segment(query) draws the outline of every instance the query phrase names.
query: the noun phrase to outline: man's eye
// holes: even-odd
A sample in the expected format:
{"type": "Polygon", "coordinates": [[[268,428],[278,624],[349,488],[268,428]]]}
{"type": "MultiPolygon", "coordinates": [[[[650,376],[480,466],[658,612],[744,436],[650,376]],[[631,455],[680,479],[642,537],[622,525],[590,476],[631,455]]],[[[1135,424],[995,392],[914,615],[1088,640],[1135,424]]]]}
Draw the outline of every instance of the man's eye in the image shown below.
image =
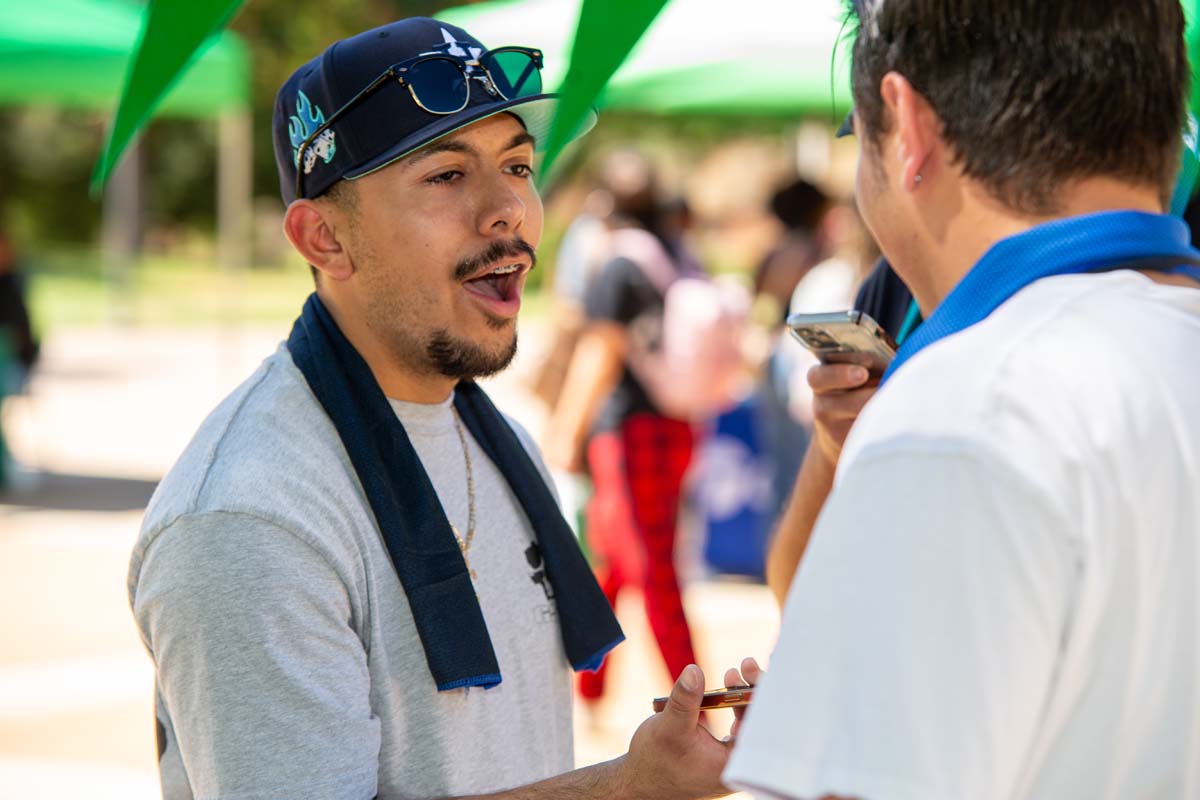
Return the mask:
{"type": "Polygon", "coordinates": [[[456,170],[451,170],[430,177],[426,179],[428,183],[439,184],[449,183],[459,177],[462,173],[456,170]]]}
{"type": "Polygon", "coordinates": [[[517,164],[510,168],[514,175],[525,178],[534,176],[534,172],[531,166],[526,164],[517,164]]]}

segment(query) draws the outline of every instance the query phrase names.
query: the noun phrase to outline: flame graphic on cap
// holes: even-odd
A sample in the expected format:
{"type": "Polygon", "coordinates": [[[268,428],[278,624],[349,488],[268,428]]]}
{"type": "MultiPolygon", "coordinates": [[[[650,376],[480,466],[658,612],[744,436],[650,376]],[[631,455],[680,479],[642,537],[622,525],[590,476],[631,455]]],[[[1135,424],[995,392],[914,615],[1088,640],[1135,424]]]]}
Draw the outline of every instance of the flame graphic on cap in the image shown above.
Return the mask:
{"type": "MultiPolygon", "coordinates": [[[[294,162],[298,170],[300,165],[300,148],[304,143],[325,121],[325,116],[320,108],[311,103],[303,91],[299,91],[296,105],[298,114],[289,117],[289,136],[294,152],[294,162]]],[[[310,173],[318,156],[326,163],[330,162],[336,150],[333,130],[327,130],[305,150],[305,174],[310,173]]]]}

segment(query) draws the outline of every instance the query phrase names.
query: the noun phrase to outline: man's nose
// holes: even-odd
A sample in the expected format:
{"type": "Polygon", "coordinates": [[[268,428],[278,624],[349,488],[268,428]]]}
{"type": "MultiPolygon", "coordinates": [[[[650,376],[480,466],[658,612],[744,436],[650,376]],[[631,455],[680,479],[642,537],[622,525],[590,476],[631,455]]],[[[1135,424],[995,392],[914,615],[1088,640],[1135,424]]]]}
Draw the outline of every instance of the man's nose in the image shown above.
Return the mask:
{"type": "Polygon", "coordinates": [[[525,219],[526,205],[515,189],[509,182],[506,175],[500,175],[490,181],[484,190],[485,194],[481,208],[479,222],[480,232],[485,235],[493,235],[501,229],[508,232],[519,231],[525,219]]]}

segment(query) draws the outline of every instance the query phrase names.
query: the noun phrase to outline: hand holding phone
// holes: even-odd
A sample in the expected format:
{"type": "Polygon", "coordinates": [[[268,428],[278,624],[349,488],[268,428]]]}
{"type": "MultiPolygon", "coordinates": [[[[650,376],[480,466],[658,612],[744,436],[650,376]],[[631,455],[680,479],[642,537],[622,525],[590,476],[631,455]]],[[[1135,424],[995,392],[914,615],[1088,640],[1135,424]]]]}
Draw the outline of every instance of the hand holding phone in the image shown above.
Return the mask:
{"type": "MultiPolygon", "coordinates": [[[[725,687],[721,689],[705,692],[702,698],[701,709],[710,709],[733,708],[747,705],[752,700],[753,686],[742,686],[740,687],[725,687]]],[[[653,700],[652,705],[654,712],[659,713],[664,710],[668,701],[668,697],[660,697],[653,700]]]]}
{"type": "Polygon", "coordinates": [[[866,367],[874,376],[881,376],[895,356],[897,346],[888,333],[868,315],[860,311],[850,311],[815,314],[792,314],[787,319],[787,324],[794,337],[824,364],[841,363],[857,364],[866,367]]]}

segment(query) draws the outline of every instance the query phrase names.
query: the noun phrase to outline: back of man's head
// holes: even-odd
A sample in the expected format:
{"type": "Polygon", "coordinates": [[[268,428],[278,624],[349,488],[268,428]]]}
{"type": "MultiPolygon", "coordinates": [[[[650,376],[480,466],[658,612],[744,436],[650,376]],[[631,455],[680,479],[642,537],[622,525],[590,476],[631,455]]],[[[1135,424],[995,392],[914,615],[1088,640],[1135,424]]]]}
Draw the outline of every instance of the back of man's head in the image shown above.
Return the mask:
{"type": "Polygon", "coordinates": [[[892,70],[904,76],[928,102],[942,123],[942,139],[952,148],[966,176],[979,182],[1000,202],[1018,212],[1034,215],[1053,214],[1059,189],[1067,182],[1102,176],[1157,187],[1168,199],[1177,170],[1189,71],[1183,36],[1184,16],[1178,0],[855,0],[860,25],[854,47],[853,88],[858,133],[867,147],[892,125],[878,91],[882,77],[892,70]]]}

